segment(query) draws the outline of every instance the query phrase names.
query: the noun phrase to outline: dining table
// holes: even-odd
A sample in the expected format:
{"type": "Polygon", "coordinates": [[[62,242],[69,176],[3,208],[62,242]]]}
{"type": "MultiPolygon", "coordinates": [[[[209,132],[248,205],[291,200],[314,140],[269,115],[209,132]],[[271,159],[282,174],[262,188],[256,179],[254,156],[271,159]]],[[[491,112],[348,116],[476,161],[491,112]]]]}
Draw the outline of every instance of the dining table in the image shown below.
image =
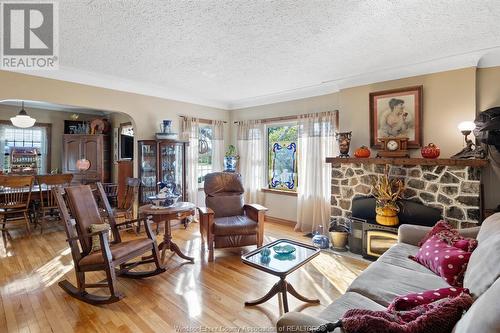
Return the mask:
{"type": "MultiPolygon", "coordinates": [[[[49,189],[47,185],[44,184],[40,185],[33,185],[31,189],[30,203],[41,199],[41,192],[45,193],[50,190],[49,189]]],[[[2,201],[6,194],[14,193],[12,189],[8,187],[0,187],[0,201],[2,201]]],[[[21,191],[25,192],[28,192],[28,188],[26,188],[21,191]]],[[[19,189],[16,189],[16,192],[19,192],[19,189]]]]}

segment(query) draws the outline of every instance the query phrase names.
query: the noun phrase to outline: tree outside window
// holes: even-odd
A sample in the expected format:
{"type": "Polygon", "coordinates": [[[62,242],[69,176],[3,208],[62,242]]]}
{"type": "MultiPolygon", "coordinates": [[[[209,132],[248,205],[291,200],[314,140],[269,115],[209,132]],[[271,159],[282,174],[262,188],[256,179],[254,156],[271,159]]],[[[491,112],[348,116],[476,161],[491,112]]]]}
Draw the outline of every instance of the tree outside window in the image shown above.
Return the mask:
{"type": "Polygon", "coordinates": [[[198,172],[198,185],[203,188],[205,175],[212,172],[213,168],[212,163],[212,149],[213,131],[211,125],[199,126],[199,139],[198,172]]]}

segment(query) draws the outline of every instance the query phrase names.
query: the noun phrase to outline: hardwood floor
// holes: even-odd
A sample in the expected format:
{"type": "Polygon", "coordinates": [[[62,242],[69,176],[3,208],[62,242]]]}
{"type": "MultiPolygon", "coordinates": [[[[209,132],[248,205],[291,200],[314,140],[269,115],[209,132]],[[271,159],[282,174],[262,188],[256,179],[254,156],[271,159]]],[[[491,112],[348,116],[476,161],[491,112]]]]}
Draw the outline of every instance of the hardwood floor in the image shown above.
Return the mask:
{"type": "MultiPolygon", "coordinates": [[[[167,256],[167,272],[151,278],[140,280],[119,278],[118,287],[126,296],[121,302],[103,306],[92,306],[72,298],[56,284],[65,277],[75,284],[71,255],[62,230],[57,227],[45,231],[41,236],[36,230],[31,237],[24,236],[24,232],[12,232],[12,239],[2,238],[0,245],[0,332],[180,332],[184,331],[199,332],[202,328],[233,327],[259,327],[272,329],[283,311],[277,296],[260,306],[245,307],[243,302],[263,296],[277,280],[277,278],[241,263],[240,255],[255,248],[216,250],[214,263],[207,263],[207,253],[201,252],[201,241],[197,223],[192,223],[187,230],[174,226],[173,237],[184,253],[195,257],[195,264],[188,263],[176,256],[167,256]]],[[[313,314],[318,313],[333,300],[340,296],[349,284],[368,264],[364,261],[329,253],[322,253],[317,258],[289,276],[288,281],[303,295],[320,299],[321,305],[307,305],[289,296],[290,310],[313,314]]],[[[290,238],[305,242],[311,241],[299,233],[294,232],[290,226],[266,222],[266,243],[278,238],[290,238]]],[[[101,272],[88,275],[88,281],[98,282],[105,277],[101,272]]],[[[125,239],[135,235],[125,232],[125,239]]]]}

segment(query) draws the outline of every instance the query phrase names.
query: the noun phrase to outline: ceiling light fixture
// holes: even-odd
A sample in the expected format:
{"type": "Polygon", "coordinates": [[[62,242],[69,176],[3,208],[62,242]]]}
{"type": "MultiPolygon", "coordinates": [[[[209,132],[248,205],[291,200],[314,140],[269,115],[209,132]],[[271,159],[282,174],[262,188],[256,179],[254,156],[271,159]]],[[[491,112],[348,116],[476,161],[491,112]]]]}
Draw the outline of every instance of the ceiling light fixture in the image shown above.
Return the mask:
{"type": "Polygon", "coordinates": [[[24,100],[22,103],[22,108],[18,114],[17,116],[13,117],[10,118],[12,124],[16,127],[23,128],[27,128],[31,127],[35,124],[36,120],[35,118],[30,117],[24,109],[24,100]]]}

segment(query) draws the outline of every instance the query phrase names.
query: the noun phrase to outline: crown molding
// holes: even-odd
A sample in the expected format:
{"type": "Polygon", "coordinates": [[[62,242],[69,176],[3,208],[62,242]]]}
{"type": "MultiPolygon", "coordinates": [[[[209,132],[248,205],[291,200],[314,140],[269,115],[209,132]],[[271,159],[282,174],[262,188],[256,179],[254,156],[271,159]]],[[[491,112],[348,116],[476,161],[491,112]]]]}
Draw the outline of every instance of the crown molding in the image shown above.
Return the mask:
{"type": "Polygon", "coordinates": [[[322,82],[316,85],[251,98],[234,101],[228,104],[230,109],[236,111],[250,107],[276,103],[318,96],[336,92],[345,89],[370,84],[428,74],[470,67],[489,67],[500,66],[500,47],[493,47],[460,54],[433,59],[413,64],[377,69],[373,71],[322,82]]]}
{"type": "Polygon", "coordinates": [[[59,66],[59,70],[47,71],[16,71],[16,72],[28,75],[76,83],[97,87],[138,94],[194,104],[221,109],[228,110],[228,104],[223,101],[215,100],[195,95],[177,88],[162,86],[140,81],[126,79],[116,76],[106,74],[91,72],[64,66],[59,66]]]}
{"type": "Polygon", "coordinates": [[[162,98],[226,110],[236,111],[246,108],[319,96],[334,93],[343,89],[380,82],[470,67],[477,67],[482,68],[500,66],[500,47],[496,46],[455,55],[432,59],[422,62],[399,66],[379,68],[370,72],[360,73],[311,85],[250,98],[230,101],[216,100],[194,95],[181,89],[125,79],[115,76],[85,71],[69,67],[60,66],[59,70],[51,71],[27,71],[21,72],[24,74],[71,82],[115,90],[162,98]]]}

